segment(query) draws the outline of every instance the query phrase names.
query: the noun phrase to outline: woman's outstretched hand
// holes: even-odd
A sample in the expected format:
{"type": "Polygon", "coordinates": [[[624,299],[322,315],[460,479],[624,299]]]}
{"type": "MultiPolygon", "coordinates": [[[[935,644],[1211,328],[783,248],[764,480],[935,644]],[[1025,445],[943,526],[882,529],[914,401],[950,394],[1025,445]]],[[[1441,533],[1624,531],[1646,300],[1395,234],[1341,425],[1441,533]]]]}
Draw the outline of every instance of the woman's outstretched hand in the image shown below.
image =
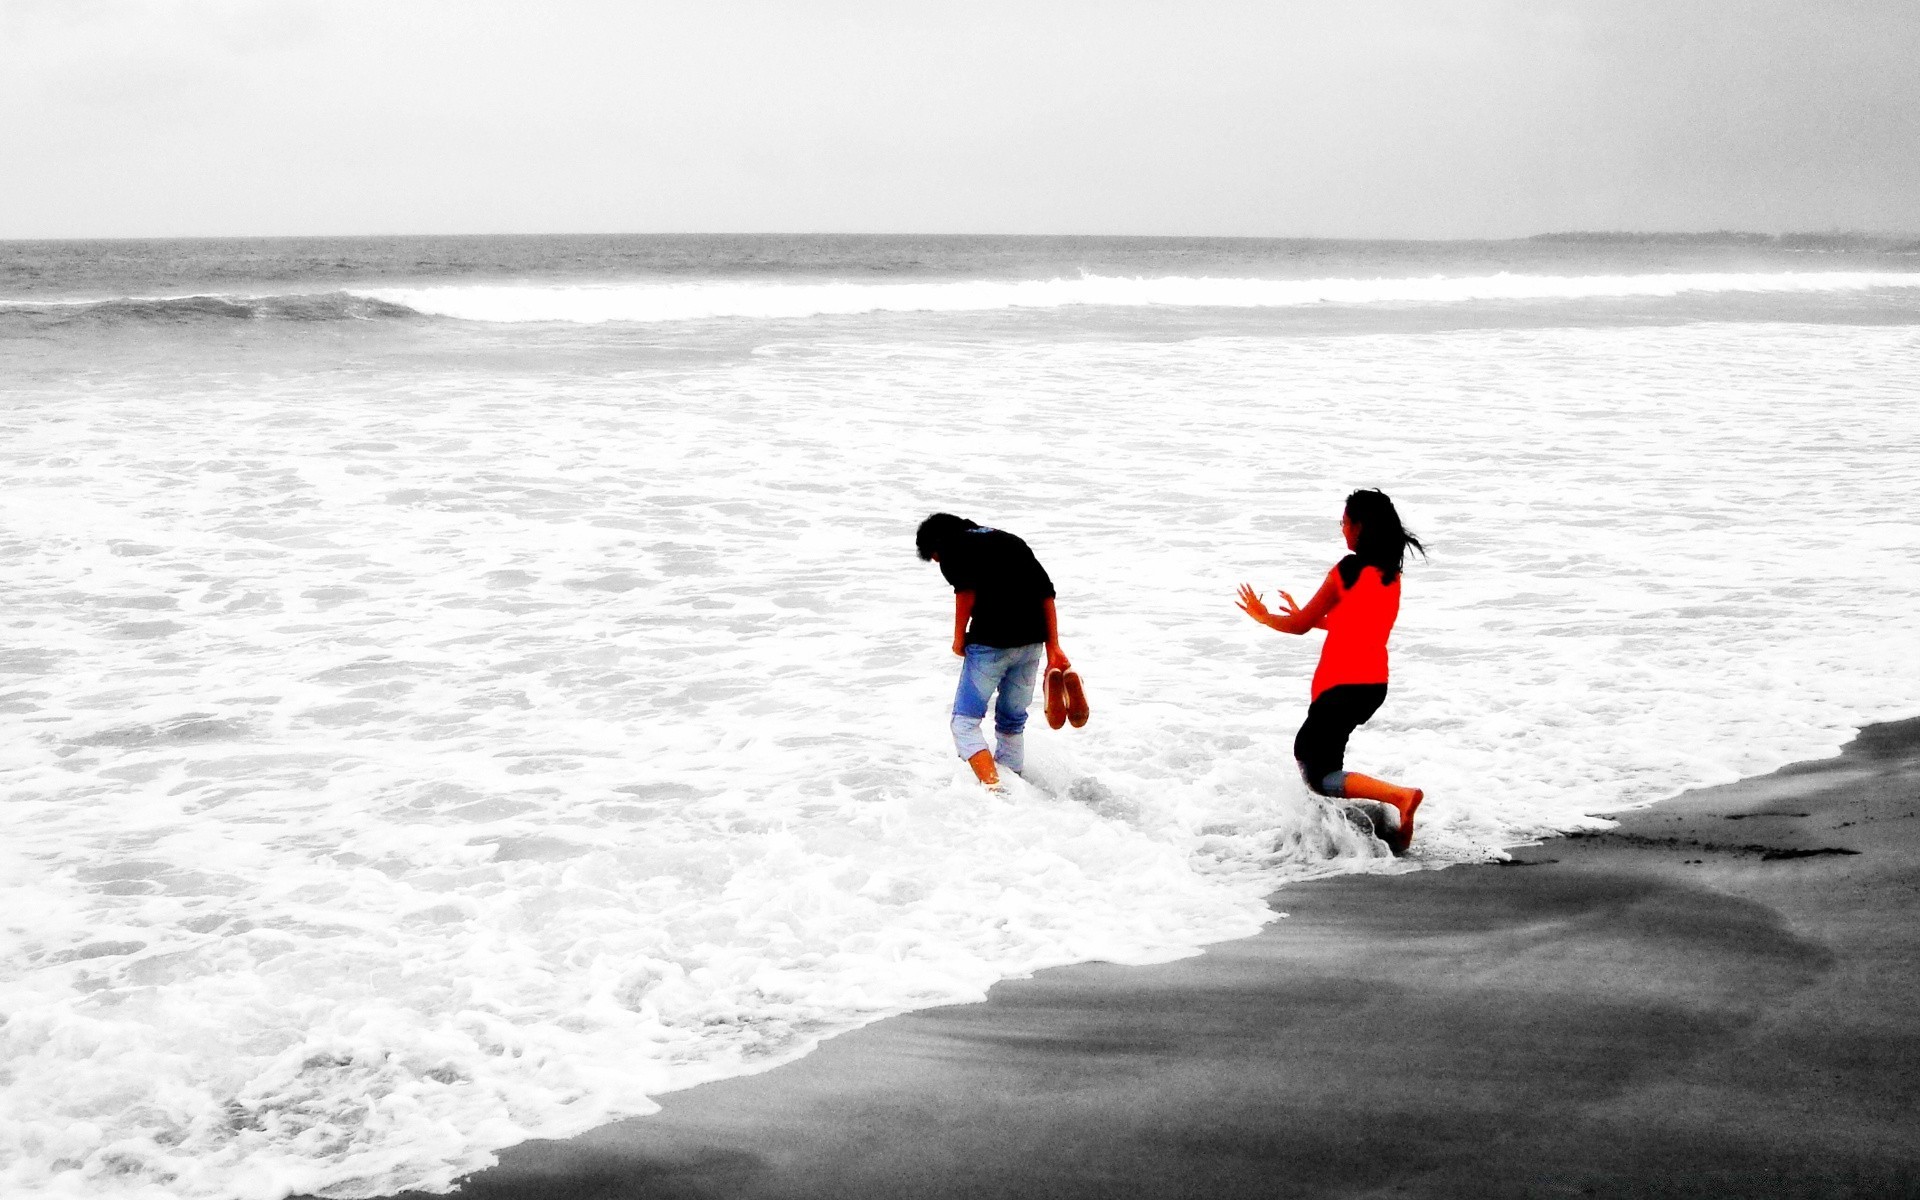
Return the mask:
{"type": "Polygon", "coordinates": [[[1243,583],[1239,586],[1236,606],[1254,620],[1264,625],[1269,624],[1271,616],[1260,595],[1253,590],[1251,586],[1243,583]]]}
{"type": "Polygon", "coordinates": [[[1242,584],[1238,590],[1237,607],[1257,622],[1272,628],[1285,630],[1287,621],[1300,615],[1300,609],[1292,596],[1283,590],[1278,593],[1285,610],[1278,618],[1266,607],[1260,595],[1253,590],[1250,585],[1242,584]]]}

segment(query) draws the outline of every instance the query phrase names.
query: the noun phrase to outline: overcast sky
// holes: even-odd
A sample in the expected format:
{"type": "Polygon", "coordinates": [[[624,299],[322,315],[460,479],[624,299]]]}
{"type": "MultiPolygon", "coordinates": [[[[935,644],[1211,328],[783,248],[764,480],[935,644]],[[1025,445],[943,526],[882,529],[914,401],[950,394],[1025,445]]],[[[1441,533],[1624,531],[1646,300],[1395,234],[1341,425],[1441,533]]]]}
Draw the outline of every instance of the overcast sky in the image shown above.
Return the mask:
{"type": "Polygon", "coordinates": [[[922,0],[0,0],[0,237],[422,232],[761,231],[1042,232],[1439,237],[1500,236],[1569,229],[1920,230],[1920,0],[1386,0],[944,3],[922,0]]]}

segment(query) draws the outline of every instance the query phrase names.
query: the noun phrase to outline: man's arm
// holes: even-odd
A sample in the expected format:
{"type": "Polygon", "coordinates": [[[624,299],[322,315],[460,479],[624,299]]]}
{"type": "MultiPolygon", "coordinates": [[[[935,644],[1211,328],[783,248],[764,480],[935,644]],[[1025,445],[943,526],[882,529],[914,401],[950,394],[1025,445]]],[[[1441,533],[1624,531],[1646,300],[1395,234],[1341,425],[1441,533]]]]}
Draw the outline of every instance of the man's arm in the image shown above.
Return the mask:
{"type": "Polygon", "coordinates": [[[954,654],[964,656],[965,650],[967,629],[975,601],[975,593],[971,590],[955,592],[955,615],[952,648],[954,654]]]}
{"type": "Polygon", "coordinates": [[[1070,661],[1060,646],[1055,598],[1047,597],[1042,602],[1046,628],[1046,644],[1049,669],[1068,670],[1071,666],[1070,661]]]}

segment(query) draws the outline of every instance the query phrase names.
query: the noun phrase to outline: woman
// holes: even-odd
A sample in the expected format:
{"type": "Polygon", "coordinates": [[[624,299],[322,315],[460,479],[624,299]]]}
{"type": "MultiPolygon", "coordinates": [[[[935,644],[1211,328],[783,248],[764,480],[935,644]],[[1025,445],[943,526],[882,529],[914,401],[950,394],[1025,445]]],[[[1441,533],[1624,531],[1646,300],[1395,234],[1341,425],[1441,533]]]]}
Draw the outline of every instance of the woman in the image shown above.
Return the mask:
{"type": "Polygon", "coordinates": [[[1294,754],[1309,789],[1323,796],[1381,801],[1392,809],[1388,845],[1397,854],[1404,853],[1412,839],[1415,814],[1424,792],[1343,769],[1345,750],[1351,731],[1368,721],[1386,698],[1388,681],[1387,642],[1399,609],[1401,573],[1409,546],[1425,555],[1423,544],[1405,529],[1389,497],[1375,489],[1353,491],[1347,498],[1340,527],[1351,552],[1334,567],[1308,605],[1301,609],[1286,591],[1279,592],[1286,611],[1273,614],[1248,584],[1239,587],[1237,606],[1254,620],[1285,633],[1302,634],[1315,627],[1328,630],[1313,680],[1308,714],[1295,739],[1294,754]]]}

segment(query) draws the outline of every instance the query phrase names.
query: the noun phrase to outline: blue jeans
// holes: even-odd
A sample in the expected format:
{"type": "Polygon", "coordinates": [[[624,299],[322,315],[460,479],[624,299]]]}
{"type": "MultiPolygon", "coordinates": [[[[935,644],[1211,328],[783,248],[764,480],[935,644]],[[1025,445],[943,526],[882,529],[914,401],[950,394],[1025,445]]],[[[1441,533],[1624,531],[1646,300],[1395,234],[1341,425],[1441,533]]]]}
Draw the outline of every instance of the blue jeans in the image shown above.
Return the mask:
{"type": "Polygon", "coordinates": [[[953,706],[952,731],[960,758],[967,759],[988,748],[979,725],[987,713],[989,698],[998,693],[994,706],[997,763],[1018,774],[1024,767],[1023,734],[1036,680],[1045,659],[1045,643],[1005,648],[968,643],[953,706]]]}

